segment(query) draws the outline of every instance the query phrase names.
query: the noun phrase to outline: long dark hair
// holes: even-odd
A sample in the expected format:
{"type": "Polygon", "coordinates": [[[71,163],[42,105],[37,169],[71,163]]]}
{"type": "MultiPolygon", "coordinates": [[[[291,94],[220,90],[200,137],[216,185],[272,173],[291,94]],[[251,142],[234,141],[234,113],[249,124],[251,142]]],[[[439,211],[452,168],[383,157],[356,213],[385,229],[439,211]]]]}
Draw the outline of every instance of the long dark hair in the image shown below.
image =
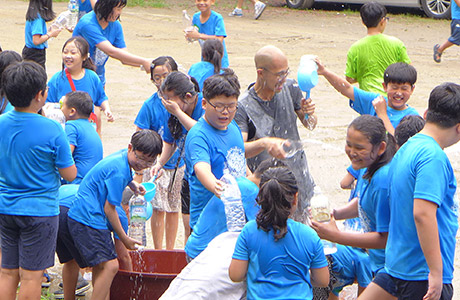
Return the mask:
{"type": "Polygon", "coordinates": [[[277,241],[285,236],[287,232],[287,219],[289,218],[295,196],[298,191],[297,183],[294,174],[286,167],[278,167],[268,169],[261,175],[260,188],[258,195],[258,203],[261,208],[256,216],[256,220],[258,227],[267,232],[273,228],[275,241],[277,241]]]}
{"type": "Polygon", "coordinates": [[[28,9],[26,13],[26,20],[28,21],[32,21],[38,18],[38,14],[39,15],[47,22],[53,20],[56,16],[56,15],[52,9],[52,0],[29,0],[29,4],[28,9]]]}
{"type": "Polygon", "coordinates": [[[98,0],[95,5],[94,7],[94,11],[96,15],[98,20],[103,20],[107,21],[108,17],[109,17],[113,10],[113,8],[120,6],[121,7],[125,7],[127,4],[127,0],[98,0]]]}
{"type": "MultiPolygon", "coordinates": [[[[160,88],[160,92],[171,91],[181,99],[185,101],[187,93],[193,96],[198,94],[200,92],[198,83],[195,78],[189,76],[181,72],[176,71],[170,73],[166,78],[162,84],[160,88]]],[[[182,126],[179,120],[173,115],[171,115],[168,121],[168,127],[174,139],[176,140],[180,138],[182,134],[182,126]]]]}
{"type": "Polygon", "coordinates": [[[214,67],[214,74],[218,74],[220,72],[221,68],[221,63],[224,51],[223,45],[221,41],[217,39],[209,39],[204,42],[202,49],[202,53],[203,61],[206,61],[211,63],[214,67]]]}
{"type": "MultiPolygon", "coordinates": [[[[83,68],[91,70],[95,72],[96,68],[92,60],[89,55],[89,45],[87,41],[84,38],[80,36],[75,36],[77,37],[72,37],[67,40],[64,44],[61,52],[63,52],[67,44],[74,42],[76,47],[79,51],[83,60],[82,65],[83,68]]],[[[62,64],[62,70],[65,67],[64,62],[62,64]]]]}
{"type": "Polygon", "coordinates": [[[396,143],[394,137],[386,131],[383,121],[379,118],[374,116],[368,115],[361,115],[352,121],[348,128],[352,128],[357,131],[358,131],[366,137],[373,147],[378,146],[383,142],[386,142],[386,148],[384,152],[378,157],[374,161],[367,169],[366,173],[363,176],[364,179],[370,180],[377,170],[391,161],[396,151],[396,143]]]}

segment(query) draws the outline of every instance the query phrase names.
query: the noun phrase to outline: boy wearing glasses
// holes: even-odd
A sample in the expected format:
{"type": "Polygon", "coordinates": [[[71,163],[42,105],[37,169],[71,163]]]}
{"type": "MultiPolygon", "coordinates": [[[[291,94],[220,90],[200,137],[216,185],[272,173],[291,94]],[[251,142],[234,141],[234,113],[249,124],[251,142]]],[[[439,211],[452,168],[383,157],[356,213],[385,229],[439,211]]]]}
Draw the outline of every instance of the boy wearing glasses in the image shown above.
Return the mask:
{"type": "Polygon", "coordinates": [[[348,51],[345,75],[348,82],[352,84],[358,82],[360,89],[385,95],[384,89],[382,85],[383,81],[383,74],[386,68],[390,65],[397,62],[411,63],[406,51],[406,47],[402,41],[394,37],[383,34],[389,19],[387,16],[387,10],[382,4],[375,2],[367,2],[361,7],[360,13],[363,24],[367,27],[367,36],[359,40],[352,45],[348,51]]]}
{"type": "MultiPolygon", "coordinates": [[[[273,46],[265,46],[258,51],[255,56],[255,63],[257,71],[257,81],[249,87],[248,91],[241,96],[238,103],[239,108],[234,119],[242,131],[249,170],[254,171],[260,163],[272,156],[279,159],[284,159],[286,154],[283,149],[282,145],[287,139],[294,140],[301,140],[296,123],[298,117],[306,128],[310,128],[307,119],[314,114],[315,106],[310,99],[304,99],[300,89],[294,80],[286,78],[289,74],[288,60],[281,50],[273,46]]],[[[299,205],[294,218],[298,221],[303,221],[307,217],[303,213],[308,205],[313,192],[314,183],[309,173],[307,161],[304,151],[299,151],[291,158],[284,161],[294,173],[299,186],[299,205]]],[[[315,126],[317,118],[313,117],[313,126],[315,126]]]]}
{"type": "Polygon", "coordinates": [[[206,112],[190,130],[187,136],[185,145],[186,165],[190,188],[190,225],[192,230],[205,206],[213,195],[220,197],[224,183],[219,180],[224,174],[224,170],[237,178],[246,176],[246,164],[244,144],[240,129],[233,120],[238,107],[237,102],[240,87],[237,76],[229,69],[225,69],[223,73],[209,77],[204,83],[202,105],[206,112]]]}
{"type": "Polygon", "coordinates": [[[75,91],[66,94],[61,100],[61,109],[66,119],[65,131],[67,135],[70,144],[70,148],[77,168],[77,176],[74,181],[66,183],[80,184],[83,178],[93,166],[97,164],[103,157],[103,149],[102,142],[94,126],[90,123],[89,118],[93,109],[93,103],[89,94],[82,91],[75,91]]]}

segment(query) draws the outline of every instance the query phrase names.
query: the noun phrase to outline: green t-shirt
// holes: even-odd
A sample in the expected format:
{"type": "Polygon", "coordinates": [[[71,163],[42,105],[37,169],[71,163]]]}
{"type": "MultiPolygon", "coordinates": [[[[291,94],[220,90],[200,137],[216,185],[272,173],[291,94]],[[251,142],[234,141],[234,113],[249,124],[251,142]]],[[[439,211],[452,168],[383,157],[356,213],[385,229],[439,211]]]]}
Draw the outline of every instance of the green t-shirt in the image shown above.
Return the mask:
{"type": "Polygon", "coordinates": [[[394,37],[382,34],[378,34],[365,37],[354,43],[350,48],[347,55],[347,62],[345,75],[358,81],[360,89],[367,91],[376,92],[385,95],[382,84],[384,71],[390,65],[397,62],[404,62],[409,64],[411,62],[407,54],[405,46],[402,41],[394,37]]]}

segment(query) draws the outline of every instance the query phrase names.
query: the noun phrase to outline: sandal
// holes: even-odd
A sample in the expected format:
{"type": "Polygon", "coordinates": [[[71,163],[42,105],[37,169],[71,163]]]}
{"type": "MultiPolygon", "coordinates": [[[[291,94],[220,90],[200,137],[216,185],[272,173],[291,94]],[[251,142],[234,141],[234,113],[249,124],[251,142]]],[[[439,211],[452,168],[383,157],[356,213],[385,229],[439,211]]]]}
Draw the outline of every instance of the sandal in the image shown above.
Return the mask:
{"type": "Polygon", "coordinates": [[[51,279],[48,273],[46,271],[43,275],[43,280],[41,286],[43,288],[49,288],[51,284],[51,279]]]}
{"type": "Polygon", "coordinates": [[[441,61],[441,57],[442,53],[437,50],[441,47],[440,46],[439,44],[436,44],[433,49],[433,58],[436,63],[440,63],[441,61]]]}

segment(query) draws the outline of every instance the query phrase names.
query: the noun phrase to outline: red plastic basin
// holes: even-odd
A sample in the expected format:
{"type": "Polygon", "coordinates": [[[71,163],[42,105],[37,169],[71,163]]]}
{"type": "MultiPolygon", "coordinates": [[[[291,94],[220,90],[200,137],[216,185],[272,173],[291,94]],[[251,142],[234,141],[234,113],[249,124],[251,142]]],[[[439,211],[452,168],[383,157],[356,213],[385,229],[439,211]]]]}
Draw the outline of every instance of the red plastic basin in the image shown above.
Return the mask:
{"type": "Polygon", "coordinates": [[[156,300],[166,291],[172,281],[183,268],[187,265],[185,253],[183,250],[153,250],[149,249],[141,252],[133,251],[129,251],[133,262],[133,271],[119,270],[112,283],[110,291],[110,300],[127,300],[131,299],[142,300],[156,300]]]}

